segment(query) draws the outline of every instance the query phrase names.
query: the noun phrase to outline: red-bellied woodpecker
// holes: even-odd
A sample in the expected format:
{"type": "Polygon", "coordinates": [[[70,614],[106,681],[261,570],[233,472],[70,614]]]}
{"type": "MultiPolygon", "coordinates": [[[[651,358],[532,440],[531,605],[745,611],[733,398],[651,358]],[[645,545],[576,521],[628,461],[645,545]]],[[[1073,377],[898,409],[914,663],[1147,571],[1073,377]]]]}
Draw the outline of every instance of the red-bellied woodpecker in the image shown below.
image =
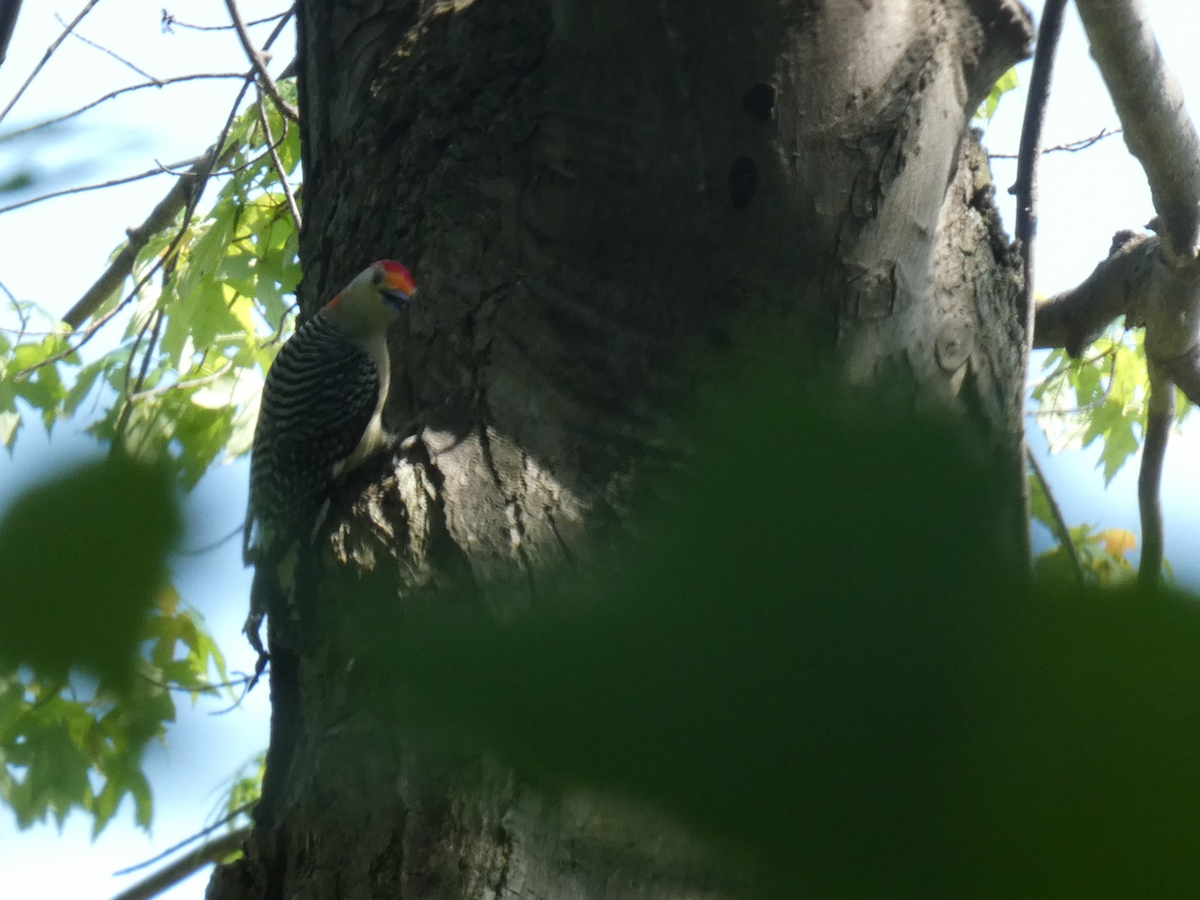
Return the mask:
{"type": "Polygon", "coordinates": [[[266,377],[252,451],[249,498],[243,543],[244,561],[256,567],[245,634],[260,655],[260,666],[265,657],[258,635],[262,616],[277,611],[270,599],[281,592],[286,557],[314,539],[328,509],[331,492],[344,475],[369,457],[383,442],[382,415],[391,379],[386,331],[417,291],[411,274],[402,264],[383,259],[366,268],[285,343],[266,377]]]}

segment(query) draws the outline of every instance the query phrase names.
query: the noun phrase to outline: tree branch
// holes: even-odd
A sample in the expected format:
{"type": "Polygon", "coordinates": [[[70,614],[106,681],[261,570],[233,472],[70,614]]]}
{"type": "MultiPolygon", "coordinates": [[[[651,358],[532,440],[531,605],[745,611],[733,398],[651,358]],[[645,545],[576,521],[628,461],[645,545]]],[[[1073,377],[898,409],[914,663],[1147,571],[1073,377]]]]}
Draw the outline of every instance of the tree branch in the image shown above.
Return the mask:
{"type": "MultiPolygon", "coordinates": [[[[181,27],[185,29],[199,31],[216,31],[233,30],[236,26],[230,25],[206,26],[191,24],[181,21],[163,8],[160,23],[162,30],[169,34],[174,27],[181,27]]],[[[294,8],[290,8],[281,13],[244,23],[249,27],[274,21],[289,15],[294,8]]]]}
{"type": "MultiPolygon", "coordinates": [[[[1042,142],[1042,134],[1053,69],[1054,57],[1061,31],[1064,0],[1047,0],[1039,29],[1032,77],[1026,106],[1019,151],[1018,171],[1015,189],[1017,200],[1016,236],[1019,242],[1023,268],[1023,289],[1019,299],[1018,310],[1023,330],[1021,353],[1022,378],[1027,380],[1034,328],[1034,237],[1036,233],[1037,171],[1042,142]]],[[[1032,564],[1031,496],[1027,478],[1020,478],[1023,525],[1024,555],[1032,564]]],[[[1031,458],[1023,428],[1021,440],[1031,458]]]]}
{"type": "MultiPolygon", "coordinates": [[[[64,317],[63,321],[77,329],[115,291],[132,272],[137,255],[154,234],[169,226],[180,209],[193,209],[212,170],[228,161],[236,148],[229,147],[206,167],[201,168],[205,159],[217,153],[226,142],[239,105],[250,83],[252,73],[247,73],[221,134],[216,143],[201,157],[191,171],[182,177],[139,227],[129,232],[129,241],[101,276],[64,317]]],[[[282,31],[291,13],[281,18],[264,45],[269,48],[282,31]]],[[[168,253],[178,244],[178,236],[168,253]]]]}
{"type": "MultiPolygon", "coordinates": [[[[164,858],[223,826],[231,822],[239,816],[248,813],[251,809],[253,804],[245,804],[234,810],[226,816],[163,851],[150,859],[114,872],[114,876],[126,875],[152,865],[164,858]]],[[[212,687],[220,687],[225,685],[212,685],[212,687]]],[[[244,680],[235,683],[239,686],[244,680]]]]}
{"type": "Polygon", "coordinates": [[[42,59],[36,66],[0,114],[0,122],[5,118],[57,49],[83,19],[97,4],[100,0],[90,0],[87,4],[74,19],[66,27],[62,33],[46,50],[42,59]]]}
{"type": "MultiPolygon", "coordinates": [[[[1109,131],[1106,127],[1102,127],[1101,131],[1095,135],[1042,149],[1039,155],[1043,156],[1058,152],[1065,152],[1074,153],[1083,151],[1093,146],[1102,140],[1123,133],[1120,128],[1109,131]]],[[[1019,154],[995,153],[987,153],[989,160],[996,159],[1015,160],[1019,159],[1019,154]]],[[[1012,192],[1016,192],[1015,185],[1012,192]]]]}
{"type": "Polygon", "coordinates": [[[1049,505],[1053,519],[1051,529],[1068,557],[1077,586],[1084,587],[1084,574],[1078,551],[1060,507],[1051,490],[1047,479],[1032,450],[1027,448],[1027,457],[1031,468],[1041,487],[1049,505]]]}
{"type": "Polygon", "coordinates": [[[1175,385],[1150,362],[1150,392],[1141,468],[1138,481],[1138,495],[1143,544],[1138,576],[1139,587],[1153,591],[1160,583],[1163,557],[1164,533],[1161,503],[1161,477],[1170,430],[1175,410],[1175,385]]]}
{"type": "Polygon", "coordinates": [[[63,321],[77,329],[124,281],[132,272],[137,256],[150,238],[170,225],[180,210],[184,208],[197,190],[202,187],[212,169],[230,160],[236,148],[231,147],[220,157],[216,157],[217,145],[212,145],[176,183],[139,226],[127,232],[128,241],[96,281],[63,317],[63,321]]]}
{"type": "MultiPolygon", "coordinates": [[[[299,111],[284,99],[280,93],[277,85],[267,71],[265,61],[261,53],[255,48],[241,19],[235,0],[225,0],[232,21],[247,56],[257,73],[260,86],[268,93],[283,115],[295,122],[299,121],[299,111]]],[[[286,17],[281,23],[286,22],[286,17]]]]}
{"type": "Polygon", "coordinates": [[[154,874],[117,895],[112,900],[149,900],[210,863],[216,862],[241,848],[243,842],[250,833],[251,829],[247,827],[233,831],[228,834],[204,844],[154,874]]]}
{"type": "MultiPolygon", "coordinates": [[[[263,96],[260,90],[257,104],[260,123],[264,130],[264,134],[270,156],[284,192],[292,215],[297,233],[301,230],[302,220],[297,201],[276,148],[263,101],[263,96]]],[[[285,120],[280,142],[285,138],[288,125],[285,120]]]]}
{"type": "Polygon", "coordinates": [[[107,101],[126,93],[152,87],[158,88],[182,82],[206,79],[245,79],[245,73],[204,73],[173,77],[129,86],[115,90],[91,102],[68,113],[14,131],[6,132],[6,138],[11,138],[55,125],[75,117],[107,101]]]}
{"type": "Polygon", "coordinates": [[[1018,172],[1014,188],[1017,208],[1016,237],[1021,245],[1024,274],[1024,288],[1021,299],[1020,312],[1026,336],[1026,358],[1033,341],[1034,327],[1034,240],[1037,228],[1037,171],[1041,150],[1046,107],[1050,91],[1055,54],[1061,33],[1063,16],[1066,0],[1047,0],[1040,25],[1018,156],[1018,172]]]}
{"type": "Polygon", "coordinates": [[[178,166],[193,165],[201,158],[186,160],[168,167],[160,165],[153,169],[140,173],[109,180],[104,182],[78,186],[52,192],[8,205],[0,208],[0,214],[9,212],[48,200],[70,195],[97,190],[129,183],[163,174],[176,174],[171,170],[178,166]]]}
{"type": "Polygon", "coordinates": [[[1118,316],[1133,313],[1143,306],[1145,295],[1159,287],[1168,277],[1159,239],[1152,236],[1122,232],[1116,236],[1109,255],[1082,284],[1051,298],[1036,309],[1033,347],[1038,348],[1065,348],[1071,356],[1078,357],[1118,316]]]}
{"type": "Polygon", "coordinates": [[[1173,259],[1194,260],[1200,239],[1200,140],[1185,110],[1181,88],[1164,63],[1150,25],[1143,0],[1078,0],[1077,8],[1089,40],[1092,55],[1098,65],[1123,126],[1127,146],[1146,172],[1165,247],[1173,259]]]}
{"type": "MultiPolygon", "coordinates": [[[[161,81],[132,62],[114,51],[84,36],[77,31],[72,35],[77,39],[111,57],[144,78],[161,85],[161,81]]],[[[55,19],[65,27],[66,23],[56,14],[55,19]]]]}

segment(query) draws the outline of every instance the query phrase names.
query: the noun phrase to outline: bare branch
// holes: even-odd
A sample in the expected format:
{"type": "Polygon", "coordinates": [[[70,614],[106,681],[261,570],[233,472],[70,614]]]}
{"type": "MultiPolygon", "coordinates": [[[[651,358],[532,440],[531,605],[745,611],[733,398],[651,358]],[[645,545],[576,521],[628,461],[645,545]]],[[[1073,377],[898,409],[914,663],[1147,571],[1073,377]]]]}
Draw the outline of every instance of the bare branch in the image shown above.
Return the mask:
{"type": "MultiPolygon", "coordinates": [[[[242,533],[245,526],[243,521],[237,525],[234,529],[222,537],[211,542],[194,549],[186,550],[179,550],[175,551],[176,555],[193,557],[207,554],[217,549],[242,533]]],[[[243,684],[250,679],[248,677],[236,683],[243,684]]]]}
{"type": "Polygon", "coordinates": [[[1014,187],[1017,208],[1016,237],[1020,243],[1024,266],[1024,287],[1020,308],[1028,349],[1032,344],[1034,325],[1034,240],[1037,229],[1037,166],[1040,155],[1046,107],[1049,96],[1055,54],[1061,33],[1065,0],[1047,0],[1039,30],[1033,70],[1021,136],[1017,179],[1014,187]]]}
{"type": "MultiPolygon", "coordinates": [[[[280,93],[277,85],[268,73],[263,55],[255,48],[241,19],[235,0],[226,0],[226,5],[245,52],[257,73],[260,86],[268,93],[283,115],[292,120],[298,122],[299,118],[298,110],[284,99],[280,93]]],[[[281,20],[281,25],[288,20],[281,20]]]]}
{"type": "MultiPolygon", "coordinates": [[[[1045,112],[1049,94],[1055,54],[1061,31],[1065,0],[1046,0],[1039,29],[1032,77],[1028,95],[1020,143],[1018,170],[1015,188],[1017,212],[1016,232],[1023,263],[1023,289],[1018,302],[1018,312],[1024,333],[1021,349],[1021,372],[1027,378],[1035,324],[1034,299],[1034,240],[1037,222],[1037,168],[1040,157],[1045,112]]],[[[1027,558],[1032,559],[1031,498],[1027,479],[1021,479],[1024,551],[1027,558]]],[[[1022,434],[1022,442],[1028,451],[1027,442],[1022,434]]]]}
{"type": "MultiPolygon", "coordinates": [[[[300,231],[302,224],[301,214],[293,191],[291,187],[285,170],[276,148],[263,102],[263,96],[260,90],[258,100],[258,105],[259,120],[264,130],[265,138],[273,165],[279,178],[287,200],[289,208],[293,217],[296,231],[300,231]]],[[[279,141],[283,141],[288,126],[287,121],[284,121],[284,130],[279,141]]]]}
{"type": "MultiPolygon", "coordinates": [[[[125,875],[149,866],[228,823],[240,816],[249,812],[251,808],[250,803],[239,807],[224,817],[187,838],[168,848],[157,855],[143,862],[117,871],[113,873],[114,877],[125,875]]],[[[244,678],[227,686],[240,685],[246,680],[244,678]]],[[[212,685],[217,688],[227,685],[212,685]]]]}
{"type": "Polygon", "coordinates": [[[142,881],[117,895],[113,900],[149,900],[208,864],[218,861],[241,848],[244,841],[250,834],[251,829],[247,827],[229,833],[204,844],[142,881]]]}
{"type": "MultiPolygon", "coordinates": [[[[1109,130],[1103,127],[1098,134],[1090,137],[1076,140],[1046,148],[1041,151],[1042,156],[1058,152],[1067,152],[1074,153],[1090,148],[1102,140],[1123,133],[1122,129],[1109,130]]],[[[1014,160],[1019,158],[1019,154],[989,153],[987,158],[1014,160]]]]}
{"type": "Polygon", "coordinates": [[[1089,40],[1092,55],[1100,70],[1124,128],[1126,144],[1146,172],[1166,249],[1171,259],[1193,260],[1200,244],[1200,140],[1185,110],[1181,87],[1165,65],[1153,34],[1143,0],[1078,0],[1077,7],[1089,40]]]}
{"type": "Polygon", "coordinates": [[[105,102],[123,94],[147,88],[159,88],[178,83],[197,80],[226,79],[245,79],[245,73],[204,73],[175,77],[128,86],[111,92],[81,107],[60,116],[4,134],[5,139],[22,135],[61,123],[77,116],[105,102]]]}
{"type": "MultiPolygon", "coordinates": [[[[73,36],[84,43],[102,52],[116,60],[138,74],[158,84],[162,83],[159,79],[140,68],[114,51],[100,44],[85,37],[78,32],[74,32],[73,36]]],[[[65,27],[66,23],[56,14],[55,19],[65,27]]]]}
{"type": "Polygon", "coordinates": [[[97,4],[100,0],[90,0],[80,12],[66,27],[63,32],[46,50],[42,59],[36,66],[0,114],[0,122],[5,118],[57,49],[83,19],[97,4]]]}
{"type": "MultiPolygon", "coordinates": [[[[161,26],[164,33],[170,33],[173,27],[180,27],[186,29],[200,31],[215,31],[234,30],[236,26],[232,25],[200,26],[183,22],[171,14],[167,10],[162,9],[161,26]]],[[[292,11],[292,7],[284,12],[245,23],[247,28],[274,21],[289,15],[292,11]]]]}
{"type": "Polygon", "coordinates": [[[1056,538],[1068,556],[1072,571],[1078,586],[1084,586],[1084,575],[1078,551],[1060,507],[1051,490],[1045,474],[1032,451],[1027,448],[1027,457],[1031,468],[1041,487],[1050,507],[1053,520],[1051,528],[1056,538]]]}
{"type": "Polygon", "coordinates": [[[78,328],[110,296],[114,293],[131,273],[138,254],[152,236],[168,227],[213,166],[219,163],[220,159],[214,159],[216,150],[215,145],[198,159],[188,174],[181,177],[138,228],[127,231],[128,240],[103,273],[65,315],[63,321],[73,328],[78,328]]]}
{"type": "Polygon", "coordinates": [[[1154,590],[1160,582],[1163,557],[1164,533],[1161,503],[1161,479],[1167,444],[1175,410],[1175,385],[1150,361],[1150,392],[1141,467],[1138,482],[1138,495],[1143,544],[1138,575],[1139,586],[1148,590],[1154,590]]]}
{"type": "Polygon", "coordinates": [[[41,195],[0,208],[0,214],[6,213],[44,201],[70,195],[97,190],[129,183],[136,181],[163,174],[186,174],[171,172],[172,169],[195,165],[201,157],[196,159],[182,161],[167,167],[160,165],[148,171],[103,182],[69,188],[41,195]]]}
{"type": "MultiPolygon", "coordinates": [[[[138,254],[153,235],[169,226],[181,209],[186,208],[183,226],[163,257],[172,254],[186,232],[192,212],[212,171],[226,163],[237,148],[227,147],[219,156],[215,156],[226,143],[240,104],[249,86],[253,73],[244,74],[244,82],[235,100],[218,140],[174,186],[139,227],[128,232],[129,241],[100,277],[62,319],[73,328],[77,328],[98,309],[105,300],[114,293],[132,272],[138,254]]],[[[282,18],[264,45],[270,47],[288,21],[289,13],[282,18]]],[[[95,333],[98,323],[88,331],[84,343],[95,333]]],[[[145,282],[161,264],[161,259],[141,283],[145,282]]],[[[131,293],[120,306],[132,299],[131,293]]],[[[103,321],[111,318],[111,312],[103,321]]]]}

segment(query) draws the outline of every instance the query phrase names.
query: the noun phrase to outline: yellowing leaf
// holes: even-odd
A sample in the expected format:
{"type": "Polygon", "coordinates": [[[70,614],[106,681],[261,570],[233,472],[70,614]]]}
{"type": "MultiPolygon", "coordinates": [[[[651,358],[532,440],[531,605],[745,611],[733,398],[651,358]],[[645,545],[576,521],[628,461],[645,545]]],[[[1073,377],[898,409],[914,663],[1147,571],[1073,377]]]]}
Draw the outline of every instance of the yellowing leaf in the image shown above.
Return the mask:
{"type": "Polygon", "coordinates": [[[1120,529],[1110,529],[1098,534],[1099,539],[1103,542],[1108,553],[1123,560],[1125,553],[1137,547],[1137,538],[1131,531],[1120,529]]]}

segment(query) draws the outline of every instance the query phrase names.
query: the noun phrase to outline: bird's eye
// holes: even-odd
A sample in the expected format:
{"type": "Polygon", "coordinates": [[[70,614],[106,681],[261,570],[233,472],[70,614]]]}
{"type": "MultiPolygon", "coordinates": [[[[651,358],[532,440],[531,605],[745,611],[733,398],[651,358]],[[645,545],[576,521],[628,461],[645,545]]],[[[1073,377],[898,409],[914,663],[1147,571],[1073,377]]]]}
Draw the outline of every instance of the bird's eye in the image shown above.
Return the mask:
{"type": "Polygon", "coordinates": [[[384,273],[378,268],[373,266],[372,273],[372,283],[376,285],[380,284],[384,279],[384,273]]]}

